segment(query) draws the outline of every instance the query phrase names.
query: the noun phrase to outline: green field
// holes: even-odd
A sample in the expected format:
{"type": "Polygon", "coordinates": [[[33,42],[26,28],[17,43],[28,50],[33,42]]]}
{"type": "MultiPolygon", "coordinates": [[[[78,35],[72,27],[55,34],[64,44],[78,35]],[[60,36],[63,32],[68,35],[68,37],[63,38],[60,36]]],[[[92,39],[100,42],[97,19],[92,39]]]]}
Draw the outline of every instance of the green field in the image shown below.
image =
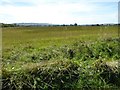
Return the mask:
{"type": "Polygon", "coordinates": [[[118,59],[119,61],[120,57],[118,54],[119,50],[118,41],[120,40],[118,36],[118,27],[116,26],[51,26],[47,27],[11,27],[3,28],[2,31],[3,56],[2,57],[3,61],[2,66],[3,90],[10,89],[15,89],[19,90],[27,88],[31,89],[54,89],[69,88],[73,89],[82,88],[90,89],[94,88],[98,89],[99,88],[120,88],[120,72],[118,64],[118,59]]]}
{"type": "Polygon", "coordinates": [[[85,26],[76,26],[78,27],[72,26],[67,26],[65,27],[61,26],[57,27],[53,26],[55,27],[23,27],[7,28],[3,28],[3,49],[11,47],[10,48],[15,45],[15,46],[19,46],[22,45],[22,46],[31,44],[31,45],[39,47],[39,48],[48,46],[53,45],[60,45],[70,43],[79,40],[83,40],[81,41],[88,40],[95,40],[103,38],[111,37],[115,37],[118,36],[118,27],[116,26],[85,26]]]}

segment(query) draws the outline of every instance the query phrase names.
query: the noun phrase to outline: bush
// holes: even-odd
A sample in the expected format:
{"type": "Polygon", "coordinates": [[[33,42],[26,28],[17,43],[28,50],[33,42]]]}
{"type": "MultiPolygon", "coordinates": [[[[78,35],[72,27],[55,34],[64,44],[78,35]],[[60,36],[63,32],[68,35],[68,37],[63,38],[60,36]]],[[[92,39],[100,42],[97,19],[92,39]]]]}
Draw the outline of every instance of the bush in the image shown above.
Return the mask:
{"type": "Polygon", "coordinates": [[[99,72],[101,77],[108,83],[115,84],[113,85],[120,86],[120,71],[118,67],[118,62],[117,61],[107,62],[100,60],[99,60],[95,62],[95,67],[97,72],[99,72]]]}
{"type": "Polygon", "coordinates": [[[76,63],[72,61],[65,60],[63,61],[64,60],[52,61],[51,59],[51,61],[44,63],[46,64],[40,63],[35,63],[30,66],[31,65],[23,66],[25,67],[20,69],[22,70],[16,71],[8,71],[4,69],[3,69],[2,73],[3,71],[3,88],[4,90],[9,89],[18,89],[16,90],[28,88],[31,89],[53,89],[70,88],[74,88],[74,85],[77,81],[79,77],[79,70],[78,72],[79,65],[76,63]]]}

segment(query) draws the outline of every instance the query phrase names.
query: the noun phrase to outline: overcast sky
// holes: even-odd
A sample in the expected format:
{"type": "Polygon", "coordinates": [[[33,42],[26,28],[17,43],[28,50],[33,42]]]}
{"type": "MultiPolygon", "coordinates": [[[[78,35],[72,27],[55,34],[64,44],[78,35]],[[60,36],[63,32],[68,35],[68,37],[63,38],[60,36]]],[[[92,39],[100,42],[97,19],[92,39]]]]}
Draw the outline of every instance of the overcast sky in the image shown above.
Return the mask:
{"type": "Polygon", "coordinates": [[[106,23],[117,23],[118,21],[118,2],[119,0],[81,0],[0,0],[0,22],[3,23],[39,23],[43,23],[62,24],[72,24],[76,23],[81,24],[87,24],[106,23]]]}

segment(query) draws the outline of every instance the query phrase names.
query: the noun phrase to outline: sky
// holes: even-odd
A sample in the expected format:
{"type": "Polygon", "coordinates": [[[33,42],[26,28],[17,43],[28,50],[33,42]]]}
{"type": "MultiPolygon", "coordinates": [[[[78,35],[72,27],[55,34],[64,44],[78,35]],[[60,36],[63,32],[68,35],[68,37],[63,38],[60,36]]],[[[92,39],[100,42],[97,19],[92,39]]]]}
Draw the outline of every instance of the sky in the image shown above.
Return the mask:
{"type": "Polygon", "coordinates": [[[0,23],[41,23],[60,24],[73,24],[75,23],[80,24],[96,24],[113,23],[117,23],[118,21],[118,1],[120,0],[0,0],[0,23]]]}

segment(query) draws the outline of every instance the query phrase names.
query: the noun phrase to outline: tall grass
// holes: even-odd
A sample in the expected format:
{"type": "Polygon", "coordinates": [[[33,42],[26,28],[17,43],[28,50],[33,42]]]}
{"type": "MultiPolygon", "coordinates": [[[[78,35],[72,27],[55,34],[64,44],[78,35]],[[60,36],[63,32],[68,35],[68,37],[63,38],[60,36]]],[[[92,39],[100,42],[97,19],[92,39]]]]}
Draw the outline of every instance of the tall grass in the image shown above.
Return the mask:
{"type": "Polygon", "coordinates": [[[118,44],[119,38],[117,39],[109,39],[93,42],[82,42],[80,41],[72,44],[59,47],[54,46],[52,47],[42,49],[31,47],[33,46],[28,46],[20,49],[18,48],[14,49],[6,55],[3,55],[3,70],[2,68],[3,76],[3,89],[22,89],[26,88],[33,89],[54,89],[69,88],[73,89],[82,88],[90,89],[95,88],[119,88],[120,76],[120,72],[118,66],[118,61],[120,57],[118,54],[119,49],[118,44]]]}

